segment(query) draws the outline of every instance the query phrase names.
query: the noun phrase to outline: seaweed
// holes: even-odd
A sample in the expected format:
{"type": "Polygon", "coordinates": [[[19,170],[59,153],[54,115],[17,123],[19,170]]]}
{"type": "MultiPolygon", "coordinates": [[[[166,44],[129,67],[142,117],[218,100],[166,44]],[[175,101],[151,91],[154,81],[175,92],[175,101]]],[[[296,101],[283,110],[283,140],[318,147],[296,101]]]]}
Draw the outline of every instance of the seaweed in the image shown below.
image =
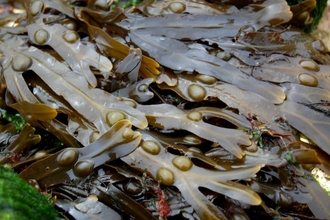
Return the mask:
{"type": "Polygon", "coordinates": [[[101,55],[94,50],[81,43],[78,33],[73,30],[67,30],[63,25],[57,24],[50,25],[46,25],[42,22],[40,17],[34,24],[30,24],[26,27],[28,32],[29,38],[31,42],[37,45],[48,45],[52,47],[67,63],[73,71],[84,76],[88,82],[92,87],[96,87],[96,79],[94,75],[90,70],[90,66],[92,66],[100,71],[100,73],[104,75],[104,77],[108,77],[112,68],[112,64],[109,59],[101,55]]]}
{"type": "Polygon", "coordinates": [[[8,113],[8,111],[4,109],[0,109],[0,117],[14,124],[16,129],[17,130],[19,131],[23,129],[23,128],[26,124],[26,122],[24,118],[23,118],[21,114],[15,113],[17,114],[12,114],[8,113]]]}
{"type": "MultiPolygon", "coordinates": [[[[184,99],[190,101],[196,101],[196,97],[199,97],[199,100],[205,100],[211,97],[217,98],[225,103],[228,107],[238,109],[240,114],[244,115],[247,119],[250,113],[255,114],[258,120],[263,123],[269,128],[278,133],[286,132],[285,129],[281,128],[281,124],[277,123],[274,116],[281,116],[281,113],[277,107],[269,100],[258,94],[240,89],[233,85],[219,82],[215,78],[200,74],[194,74],[188,75],[183,73],[175,86],[169,86],[161,82],[158,86],[162,89],[170,89],[174,91],[184,99]],[[189,92],[189,88],[204,88],[198,93],[197,89],[193,92],[189,92]]],[[[276,96],[275,92],[273,91],[273,96],[276,96]]],[[[246,125],[240,127],[246,128],[246,125]]],[[[268,90],[268,87],[264,88],[268,90]]]]}
{"type": "Polygon", "coordinates": [[[211,56],[207,51],[196,49],[190,49],[185,43],[169,38],[161,38],[145,34],[141,34],[133,32],[129,33],[129,38],[143,50],[147,51],[149,55],[157,59],[159,63],[169,68],[179,71],[187,71],[191,72],[196,71],[202,74],[213,76],[222,81],[233,84],[242,89],[255,92],[265,97],[275,103],[281,103],[284,98],[284,94],[279,87],[276,86],[263,81],[259,81],[243,73],[238,69],[226,62],[215,56],[211,56]],[[266,87],[270,87],[270,89],[266,91],[261,89],[266,87]],[[278,95],[278,98],[273,96],[278,95]]]}
{"type": "MultiPolygon", "coordinates": [[[[3,164],[13,162],[18,162],[23,152],[24,151],[28,151],[31,147],[35,145],[41,140],[41,136],[36,134],[35,133],[35,128],[31,127],[31,125],[30,124],[26,124],[23,128],[18,134],[19,135],[15,135],[17,131],[16,130],[11,128],[11,124],[6,125],[8,126],[2,126],[2,136],[6,135],[10,135],[14,136],[14,140],[11,140],[8,144],[8,146],[6,146],[1,150],[0,163],[1,164],[3,164]]],[[[2,137],[2,139],[4,138],[6,137],[2,137]]]]}
{"type": "Polygon", "coordinates": [[[210,202],[206,198],[199,189],[199,187],[205,187],[219,193],[224,194],[230,197],[252,205],[259,205],[261,201],[260,197],[252,191],[246,186],[230,180],[244,179],[252,175],[260,169],[258,165],[235,170],[219,171],[208,170],[198,167],[187,157],[174,155],[166,151],[164,147],[154,138],[147,134],[143,134],[143,142],[135,151],[126,157],[121,159],[134,168],[145,171],[154,178],[158,179],[163,185],[173,185],[178,188],[188,203],[192,206],[201,219],[226,219],[225,215],[210,202]],[[151,147],[154,145],[159,147],[151,147]]]}
{"type": "Polygon", "coordinates": [[[223,114],[219,113],[214,109],[210,108],[201,109],[197,108],[190,111],[183,111],[171,105],[165,104],[158,105],[138,106],[137,108],[146,114],[150,125],[164,129],[181,129],[189,131],[203,138],[219,144],[238,158],[242,158],[244,154],[242,150],[239,147],[239,145],[250,145],[251,143],[247,134],[240,130],[223,128],[208,124],[203,121],[203,117],[208,116],[212,116],[229,118],[234,123],[236,122],[241,123],[238,118],[232,117],[223,112],[223,114]]]}
{"type": "Polygon", "coordinates": [[[154,16],[168,14],[180,13],[199,14],[224,14],[238,11],[235,7],[230,7],[221,5],[217,5],[210,3],[207,1],[198,1],[198,2],[191,0],[181,0],[177,1],[167,0],[163,1],[149,0],[145,0],[136,6],[141,12],[147,16],[154,16]]]}
{"type": "MultiPolygon", "coordinates": [[[[130,49],[128,46],[120,42],[113,38],[103,30],[100,28],[91,24],[91,19],[88,13],[81,8],[75,8],[75,13],[79,20],[87,24],[87,28],[90,35],[92,39],[96,44],[100,51],[101,51],[107,56],[122,60],[129,55],[130,49]]],[[[143,56],[142,58],[140,70],[140,74],[145,77],[149,77],[156,78],[159,73],[158,69],[159,65],[156,61],[147,56],[143,56]]]]}
{"type": "Polygon", "coordinates": [[[291,101],[287,101],[281,106],[281,110],[285,113],[287,120],[291,122],[289,123],[293,126],[308,137],[315,143],[323,150],[329,154],[330,150],[327,143],[329,143],[329,138],[326,134],[326,131],[329,127],[330,121],[329,117],[325,117],[318,112],[314,111],[311,109],[301,104],[296,103],[291,101]],[[299,115],[294,113],[299,112],[299,115]]]}
{"type": "Polygon", "coordinates": [[[127,120],[121,120],[114,124],[111,129],[101,136],[98,140],[83,148],[67,148],[38,161],[34,163],[20,173],[21,177],[27,180],[32,179],[36,180],[45,187],[51,186],[63,182],[86,177],[92,173],[93,169],[101,165],[107,161],[111,161],[124,156],[134,151],[141,139],[141,135],[137,132],[132,131],[131,128],[132,124],[127,120]]]}
{"type": "Polygon", "coordinates": [[[293,8],[299,8],[300,9],[297,16],[302,15],[303,12],[307,11],[308,13],[308,17],[302,16],[300,17],[304,17],[307,19],[307,23],[305,23],[302,27],[302,28],[306,33],[310,33],[317,28],[318,25],[320,21],[323,16],[324,11],[327,6],[327,1],[325,0],[312,0],[308,1],[296,0],[287,0],[288,4],[288,6],[289,4],[294,11],[295,9],[293,8]],[[306,9],[307,7],[307,10],[303,10],[306,9]]]}
{"type": "Polygon", "coordinates": [[[65,200],[57,200],[57,203],[58,207],[67,212],[70,213],[71,216],[76,219],[85,218],[102,218],[100,219],[110,218],[115,220],[119,220],[122,219],[120,215],[117,212],[106,205],[99,201],[96,195],[92,194],[87,197],[84,201],[81,201],[81,199],[77,200],[78,201],[69,202],[65,200]]]}
{"type": "Polygon", "coordinates": [[[147,0],[127,9],[118,7],[121,3],[113,1],[65,1],[31,0],[15,5],[11,0],[10,7],[4,8],[0,23],[1,121],[1,163],[11,167],[44,194],[56,195],[59,200],[54,202],[66,218],[102,217],[147,219],[164,218],[211,219],[254,218],[253,211],[277,218],[297,216],[284,209],[294,204],[309,204],[314,216],[328,215],[312,206],[315,196],[312,182],[304,179],[315,166],[329,170],[329,140],[328,136],[329,118],[329,72],[330,57],[327,49],[321,41],[301,31],[300,24],[310,21],[316,2],[311,0],[289,7],[285,0],[233,1],[161,1],[147,0]],[[48,137],[38,135],[35,129],[53,135],[62,143],[60,147],[49,150],[39,141],[48,137]],[[11,112],[19,114],[17,123],[11,112]]]}
{"type": "MultiPolygon", "coordinates": [[[[99,89],[94,89],[89,87],[83,76],[79,76],[76,72],[71,71],[67,66],[61,63],[48,54],[34,47],[31,47],[17,54],[17,62],[21,62],[20,57],[29,64],[23,70],[31,69],[58,95],[63,97],[71,106],[75,110],[96,127],[88,133],[91,134],[94,130],[101,134],[105,133],[107,130],[115,121],[109,121],[112,114],[120,114],[122,118],[130,118],[136,126],[142,128],[146,127],[146,120],[144,116],[133,108],[118,100],[114,96],[99,89]],[[116,108],[125,110],[121,113],[114,110],[116,108]],[[39,57],[43,57],[42,61],[39,57]],[[79,88],[75,87],[79,84],[79,88]]],[[[20,83],[17,87],[13,87],[9,90],[17,100],[28,100],[36,104],[40,102],[32,94],[22,76],[19,72],[10,74],[8,71],[13,71],[11,65],[4,72],[6,78],[16,77],[15,81],[20,83]],[[24,98],[24,96],[28,96],[29,98],[24,98]]],[[[14,57],[17,53],[14,48],[12,49],[7,48],[8,54],[11,50],[14,57]]],[[[44,118],[45,121],[52,119],[52,118],[44,118]]],[[[38,120],[44,120],[41,116],[38,120]]],[[[31,117],[34,121],[37,118],[31,117]]],[[[57,116],[53,114],[53,118],[57,116]]]]}

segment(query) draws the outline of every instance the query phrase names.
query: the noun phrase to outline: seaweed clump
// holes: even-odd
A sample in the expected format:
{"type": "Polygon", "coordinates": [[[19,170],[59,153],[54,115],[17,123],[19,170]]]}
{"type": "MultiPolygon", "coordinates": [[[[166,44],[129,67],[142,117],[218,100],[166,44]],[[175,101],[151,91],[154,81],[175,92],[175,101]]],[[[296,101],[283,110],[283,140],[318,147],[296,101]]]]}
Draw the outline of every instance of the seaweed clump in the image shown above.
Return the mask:
{"type": "Polygon", "coordinates": [[[305,19],[302,26],[301,27],[306,33],[310,33],[317,28],[317,27],[321,20],[323,16],[323,14],[327,6],[327,1],[325,0],[311,0],[313,1],[306,0],[308,1],[300,0],[287,0],[288,4],[290,5],[293,10],[297,12],[294,16],[294,17],[298,18],[297,20],[305,19]]]}
{"type": "Polygon", "coordinates": [[[327,114],[320,114],[319,107],[328,108],[330,100],[330,59],[328,50],[320,40],[313,38],[294,26],[298,15],[295,6],[290,7],[285,0],[249,2],[238,6],[231,2],[177,1],[144,1],[134,7],[125,10],[108,1],[68,1],[30,0],[9,7],[3,16],[0,30],[1,72],[3,105],[2,118],[2,142],[0,163],[15,170],[24,179],[32,183],[42,191],[52,194],[56,206],[64,215],[77,219],[91,217],[119,219],[124,218],[150,219],[180,216],[189,219],[214,219],[249,218],[254,209],[266,216],[285,217],[298,217],[284,208],[295,204],[306,204],[304,216],[322,218],[328,214],[310,205],[315,198],[313,183],[307,176],[315,166],[328,170],[328,159],[330,152],[328,130],[330,120],[327,114]],[[52,135],[55,143],[63,143],[56,147],[46,149],[37,144],[43,137],[37,134],[41,131],[52,135]],[[20,129],[15,128],[12,120],[7,120],[6,111],[16,111],[25,120],[20,129]],[[309,143],[302,142],[300,137],[308,137],[309,143]]]}

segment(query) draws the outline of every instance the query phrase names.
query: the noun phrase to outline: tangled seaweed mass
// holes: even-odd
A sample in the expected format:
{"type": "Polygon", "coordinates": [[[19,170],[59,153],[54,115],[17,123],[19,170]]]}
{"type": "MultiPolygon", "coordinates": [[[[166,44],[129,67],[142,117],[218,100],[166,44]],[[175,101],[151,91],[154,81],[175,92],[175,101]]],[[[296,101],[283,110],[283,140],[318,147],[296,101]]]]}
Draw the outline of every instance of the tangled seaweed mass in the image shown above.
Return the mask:
{"type": "Polygon", "coordinates": [[[238,1],[146,0],[134,7],[125,10],[106,0],[74,1],[48,0],[29,0],[25,1],[10,1],[2,11],[0,32],[1,96],[1,148],[0,163],[13,169],[42,192],[50,195],[60,217],[80,219],[92,218],[105,219],[169,219],[180,216],[187,219],[294,219],[313,219],[330,217],[326,202],[320,202],[322,191],[315,195],[318,185],[308,177],[314,166],[329,172],[330,136],[330,55],[323,42],[303,32],[297,25],[305,26],[313,22],[313,11],[317,2],[309,0],[290,6],[283,0],[238,1]]]}

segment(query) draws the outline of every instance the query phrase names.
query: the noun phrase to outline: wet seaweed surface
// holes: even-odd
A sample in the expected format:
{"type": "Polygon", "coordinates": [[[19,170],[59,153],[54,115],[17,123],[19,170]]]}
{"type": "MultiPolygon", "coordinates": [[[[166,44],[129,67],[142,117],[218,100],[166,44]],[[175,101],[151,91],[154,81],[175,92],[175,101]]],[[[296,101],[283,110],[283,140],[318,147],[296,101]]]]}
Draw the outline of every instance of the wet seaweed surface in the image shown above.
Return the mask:
{"type": "Polygon", "coordinates": [[[313,178],[311,172],[315,167],[329,173],[330,85],[330,54],[323,42],[302,31],[301,27],[311,23],[316,1],[308,0],[290,6],[283,0],[237,1],[148,0],[124,10],[114,1],[99,0],[81,1],[41,0],[9,1],[1,7],[0,28],[1,108],[0,163],[15,170],[24,179],[49,196],[62,219],[303,219],[330,219],[328,196],[313,178]]]}

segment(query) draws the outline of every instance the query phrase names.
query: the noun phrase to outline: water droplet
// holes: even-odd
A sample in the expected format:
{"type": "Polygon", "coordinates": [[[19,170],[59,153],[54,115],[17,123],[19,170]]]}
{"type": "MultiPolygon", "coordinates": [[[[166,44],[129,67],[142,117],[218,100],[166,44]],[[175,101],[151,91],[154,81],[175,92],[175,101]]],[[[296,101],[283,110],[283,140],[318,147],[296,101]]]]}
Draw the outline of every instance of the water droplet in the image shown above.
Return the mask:
{"type": "Polygon", "coordinates": [[[63,26],[69,30],[77,30],[77,25],[75,21],[70,19],[67,19],[63,21],[62,24],[63,26]]]}
{"type": "Polygon", "coordinates": [[[47,31],[43,29],[40,29],[36,31],[34,35],[34,39],[39,45],[43,45],[44,44],[48,41],[49,35],[47,31]]]}
{"type": "Polygon", "coordinates": [[[126,115],[125,117],[124,113],[118,111],[115,111],[107,113],[106,118],[107,123],[110,127],[111,126],[118,121],[126,118],[126,115]]]}
{"type": "Polygon", "coordinates": [[[299,82],[303,85],[307,86],[316,87],[318,85],[318,81],[316,77],[306,73],[302,73],[298,75],[299,82]]]}
{"type": "Polygon", "coordinates": [[[35,16],[40,13],[41,9],[42,11],[43,3],[40,1],[35,1],[31,4],[30,9],[30,11],[33,16],[35,16]]]}
{"type": "Polygon", "coordinates": [[[175,157],[172,161],[172,164],[177,168],[183,171],[185,171],[189,170],[192,166],[193,165],[192,161],[188,158],[184,156],[179,156],[175,157]]]}
{"type": "Polygon", "coordinates": [[[161,149],[161,148],[156,142],[152,141],[148,141],[150,140],[146,141],[143,141],[142,145],[141,143],[141,148],[147,152],[154,155],[160,154],[159,153],[161,149]]]}
{"type": "Polygon", "coordinates": [[[129,128],[125,128],[122,134],[122,137],[125,139],[132,139],[134,135],[134,131],[133,130],[129,128]]]}
{"type": "Polygon", "coordinates": [[[299,63],[302,67],[306,69],[311,70],[318,72],[320,69],[319,65],[313,60],[309,59],[304,59],[299,62],[299,63]]]}
{"type": "Polygon", "coordinates": [[[218,81],[217,80],[215,77],[206,75],[199,74],[195,77],[197,78],[195,79],[201,82],[207,84],[213,84],[218,81]]]}
{"type": "Polygon", "coordinates": [[[80,162],[76,163],[73,170],[75,175],[82,178],[86,177],[93,171],[94,167],[94,163],[90,161],[78,161],[80,162]]]}
{"type": "Polygon", "coordinates": [[[190,113],[187,115],[187,119],[188,118],[191,120],[196,121],[196,122],[201,120],[203,116],[202,115],[200,112],[195,111],[190,113]]]}
{"type": "Polygon", "coordinates": [[[196,101],[200,101],[204,100],[204,99],[206,95],[206,90],[201,86],[196,84],[192,84],[188,86],[188,94],[192,99],[196,101]]]}
{"type": "Polygon", "coordinates": [[[185,11],[186,9],[186,5],[180,2],[172,2],[169,6],[169,8],[172,12],[177,13],[181,13],[185,11]]]}
{"type": "Polygon", "coordinates": [[[58,162],[60,166],[73,166],[77,160],[78,158],[78,154],[76,150],[71,148],[67,149],[65,149],[58,157],[58,162]]]}
{"type": "Polygon", "coordinates": [[[144,93],[148,91],[148,85],[147,84],[143,84],[138,87],[138,91],[144,93]]]}
{"type": "Polygon", "coordinates": [[[96,140],[101,136],[99,132],[95,131],[91,133],[90,136],[90,143],[94,142],[96,140]]]}
{"type": "Polygon", "coordinates": [[[188,145],[198,145],[202,143],[202,139],[199,137],[195,135],[191,134],[188,134],[190,135],[186,135],[183,139],[183,142],[188,145]]]}
{"type": "Polygon", "coordinates": [[[161,183],[168,186],[172,185],[174,183],[175,179],[173,172],[168,169],[168,168],[163,167],[161,168],[157,171],[156,179],[157,178],[160,182],[161,183]]]}
{"type": "Polygon", "coordinates": [[[17,71],[22,72],[26,71],[32,64],[32,60],[31,58],[26,56],[22,54],[17,54],[13,59],[11,65],[13,69],[13,70],[17,71]]]}
{"type": "Polygon", "coordinates": [[[63,39],[66,41],[70,43],[74,43],[75,42],[80,38],[77,32],[69,30],[67,31],[63,34],[63,39]]]}

